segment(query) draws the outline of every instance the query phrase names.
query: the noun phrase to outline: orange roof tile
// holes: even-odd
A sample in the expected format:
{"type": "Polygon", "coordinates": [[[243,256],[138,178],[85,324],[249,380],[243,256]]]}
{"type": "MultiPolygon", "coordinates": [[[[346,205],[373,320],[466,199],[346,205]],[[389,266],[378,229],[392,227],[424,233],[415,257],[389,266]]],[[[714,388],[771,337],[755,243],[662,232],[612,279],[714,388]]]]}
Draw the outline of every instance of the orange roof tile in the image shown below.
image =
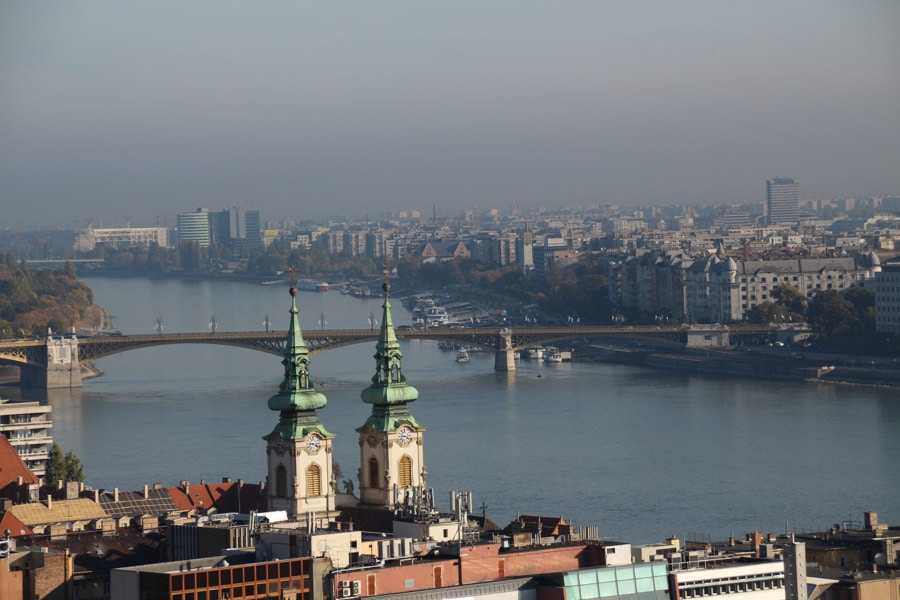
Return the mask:
{"type": "Polygon", "coordinates": [[[22,477],[24,484],[34,483],[38,483],[39,478],[30,471],[8,440],[5,436],[0,435],[0,490],[4,490],[8,484],[18,482],[18,477],[22,477]]]}
{"type": "Polygon", "coordinates": [[[13,538],[23,536],[29,536],[33,534],[32,529],[26,525],[19,519],[9,511],[8,511],[0,515],[0,532],[10,531],[10,534],[13,538]]]}

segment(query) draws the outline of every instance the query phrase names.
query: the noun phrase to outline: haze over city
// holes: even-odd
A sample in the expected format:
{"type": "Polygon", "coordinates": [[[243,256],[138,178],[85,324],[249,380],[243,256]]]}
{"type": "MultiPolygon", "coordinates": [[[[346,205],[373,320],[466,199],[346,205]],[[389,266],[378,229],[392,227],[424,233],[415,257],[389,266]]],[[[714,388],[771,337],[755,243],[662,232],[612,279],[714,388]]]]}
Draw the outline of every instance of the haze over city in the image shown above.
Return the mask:
{"type": "Polygon", "coordinates": [[[762,201],[766,179],[785,174],[799,179],[801,198],[900,194],[900,67],[900,4],[891,0],[850,2],[498,2],[258,3],[197,1],[193,2],[8,2],[0,11],[0,227],[85,227],[89,221],[150,226],[200,206],[240,205],[272,220],[414,209],[448,215],[473,207],[477,209],[588,204],[701,204],[762,201]]]}

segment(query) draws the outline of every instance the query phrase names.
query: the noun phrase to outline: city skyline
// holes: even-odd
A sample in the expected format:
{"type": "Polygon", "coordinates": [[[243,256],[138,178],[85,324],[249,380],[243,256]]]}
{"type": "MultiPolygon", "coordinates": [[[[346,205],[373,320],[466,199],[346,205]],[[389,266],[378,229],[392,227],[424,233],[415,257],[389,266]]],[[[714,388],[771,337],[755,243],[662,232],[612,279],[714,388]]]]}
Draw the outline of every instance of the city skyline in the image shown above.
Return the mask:
{"type": "Polygon", "coordinates": [[[15,1],[0,8],[0,194],[4,227],[86,227],[88,220],[151,226],[197,207],[239,206],[260,212],[265,220],[415,210],[444,217],[472,209],[600,204],[643,205],[765,202],[765,181],[787,173],[803,182],[801,199],[900,194],[900,127],[898,43],[891,24],[900,20],[900,5],[874,0],[849,5],[837,3],[619,3],[497,4],[380,3],[377,8],[296,4],[156,3],[150,8],[104,2],[56,3],[51,7],[15,1]]]}

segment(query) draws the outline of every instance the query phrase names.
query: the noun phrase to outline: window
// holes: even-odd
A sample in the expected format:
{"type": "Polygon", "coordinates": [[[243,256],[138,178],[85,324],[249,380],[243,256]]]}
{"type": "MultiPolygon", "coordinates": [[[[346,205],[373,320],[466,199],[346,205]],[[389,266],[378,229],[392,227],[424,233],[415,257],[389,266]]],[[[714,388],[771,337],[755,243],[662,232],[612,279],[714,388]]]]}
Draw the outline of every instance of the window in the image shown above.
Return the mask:
{"type": "Polygon", "coordinates": [[[287,473],[285,467],[282,465],[278,465],[276,469],[276,497],[287,497],[287,473]]]}
{"type": "Polygon", "coordinates": [[[408,455],[404,455],[398,462],[398,482],[400,487],[412,487],[412,460],[408,455]]]}
{"type": "Polygon", "coordinates": [[[378,488],[380,483],[378,461],[375,457],[371,457],[369,461],[369,487],[378,488]]]}
{"type": "Polygon", "coordinates": [[[317,496],[321,496],[321,477],[320,466],[313,464],[306,470],[306,486],[307,488],[306,493],[307,497],[317,496]]]}

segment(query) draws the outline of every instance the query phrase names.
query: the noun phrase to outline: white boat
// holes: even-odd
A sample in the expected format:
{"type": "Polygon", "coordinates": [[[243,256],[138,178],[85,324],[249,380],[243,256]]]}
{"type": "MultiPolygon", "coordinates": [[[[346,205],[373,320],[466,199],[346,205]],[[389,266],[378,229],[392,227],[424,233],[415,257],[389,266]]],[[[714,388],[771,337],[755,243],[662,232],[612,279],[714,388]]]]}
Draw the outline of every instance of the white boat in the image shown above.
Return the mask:
{"type": "Polygon", "coordinates": [[[443,307],[433,306],[426,309],[424,313],[424,319],[427,327],[441,327],[447,325],[449,322],[449,316],[443,307]]]}
{"type": "Polygon", "coordinates": [[[525,356],[530,359],[535,359],[539,360],[543,358],[543,348],[539,347],[531,347],[526,350],[525,356]]]}
{"type": "Polygon", "coordinates": [[[562,362],[562,356],[558,348],[553,347],[549,347],[544,350],[544,361],[551,363],[558,363],[562,362]]]}
{"type": "Polygon", "coordinates": [[[469,352],[465,349],[460,349],[457,354],[456,359],[457,362],[462,363],[469,362],[469,352]]]}

